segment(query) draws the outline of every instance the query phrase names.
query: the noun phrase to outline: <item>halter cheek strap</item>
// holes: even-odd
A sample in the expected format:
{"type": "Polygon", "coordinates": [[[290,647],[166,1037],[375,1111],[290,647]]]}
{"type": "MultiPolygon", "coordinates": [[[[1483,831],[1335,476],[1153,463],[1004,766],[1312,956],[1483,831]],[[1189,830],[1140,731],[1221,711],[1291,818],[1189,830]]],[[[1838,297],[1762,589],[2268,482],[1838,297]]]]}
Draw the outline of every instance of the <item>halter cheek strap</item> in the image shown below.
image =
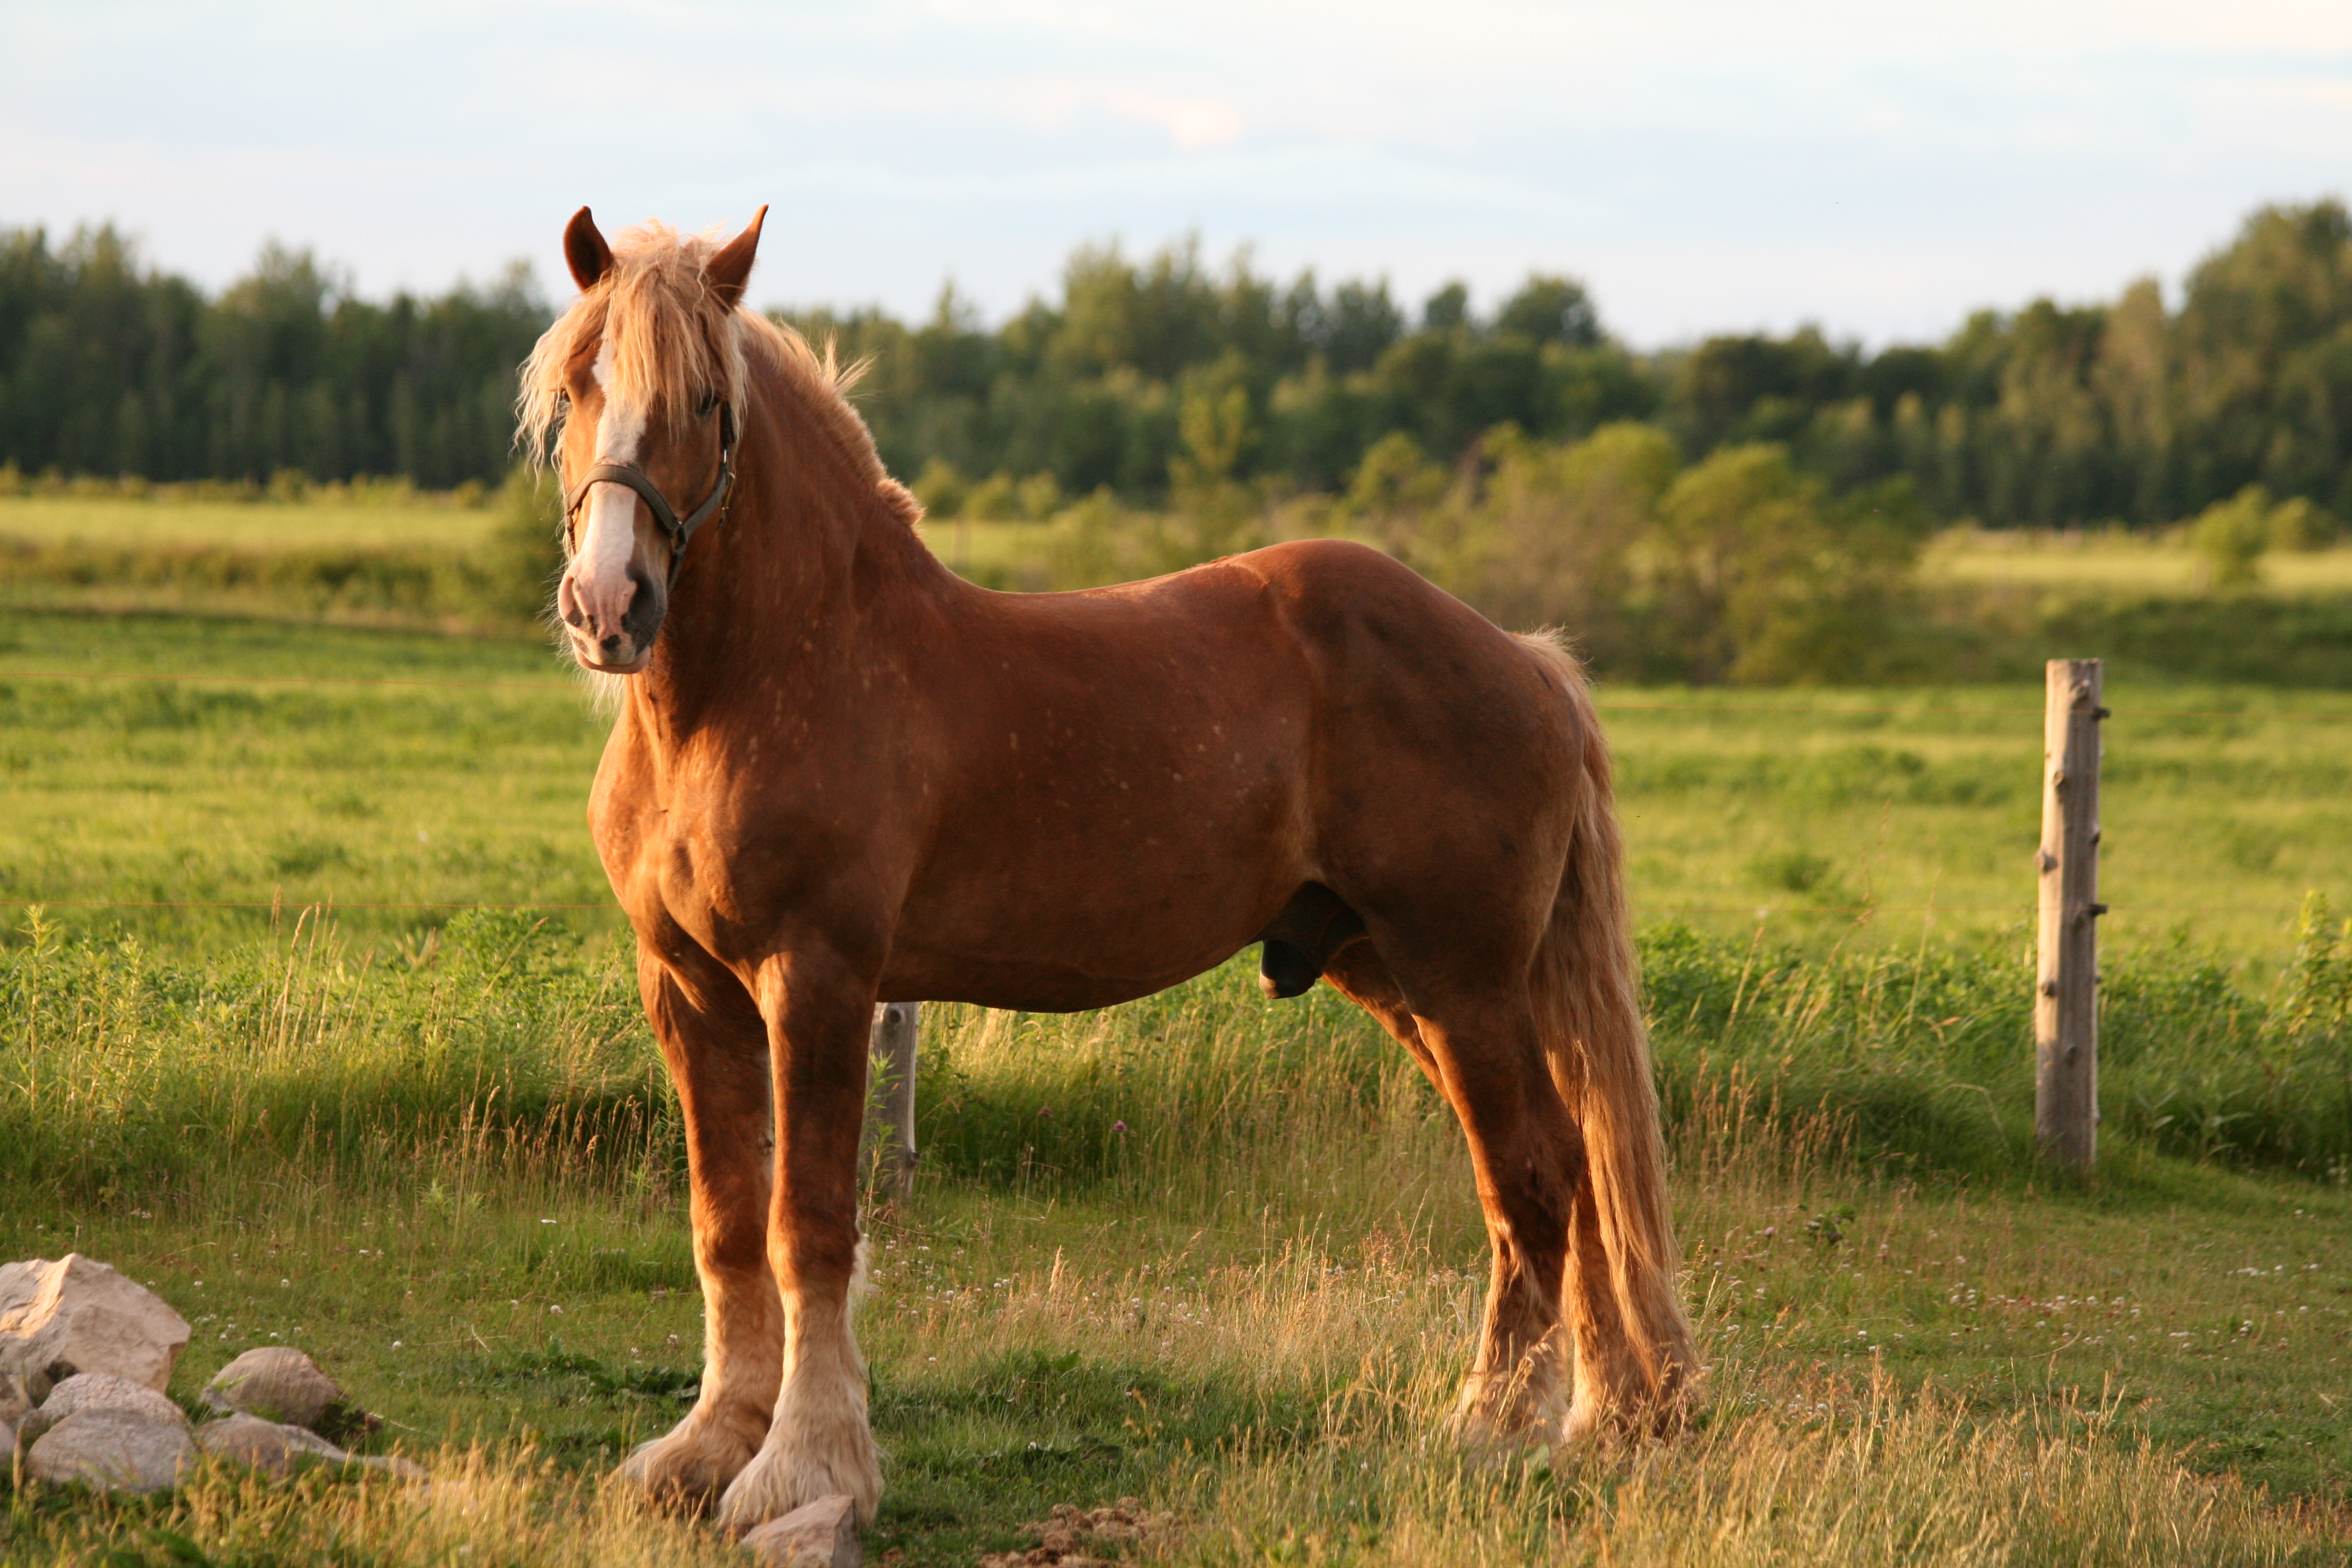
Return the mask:
{"type": "Polygon", "coordinates": [[[733,461],[736,434],[730,404],[719,405],[719,472],[709,495],[683,520],[637,464],[600,463],[591,468],[565,497],[564,515],[567,531],[593,486],[598,483],[617,483],[631,489],[643,499],[670,543],[671,560],[667,588],[674,590],[689,542],[695,531],[716,515],[723,518],[734,479],[733,461]]]}

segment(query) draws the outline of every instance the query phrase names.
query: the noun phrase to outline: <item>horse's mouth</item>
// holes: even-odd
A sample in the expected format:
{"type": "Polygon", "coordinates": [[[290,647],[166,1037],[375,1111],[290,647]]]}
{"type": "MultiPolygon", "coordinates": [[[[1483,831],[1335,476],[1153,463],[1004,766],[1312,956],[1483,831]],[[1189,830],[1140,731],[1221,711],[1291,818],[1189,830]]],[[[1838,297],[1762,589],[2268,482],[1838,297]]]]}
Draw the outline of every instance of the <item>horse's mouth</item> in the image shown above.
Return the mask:
{"type": "Polygon", "coordinates": [[[583,668],[594,673],[615,675],[635,675],[642,672],[649,663],[652,649],[649,646],[642,647],[633,658],[624,662],[609,662],[601,660],[580,649],[575,643],[573,653],[574,659],[583,668]]]}

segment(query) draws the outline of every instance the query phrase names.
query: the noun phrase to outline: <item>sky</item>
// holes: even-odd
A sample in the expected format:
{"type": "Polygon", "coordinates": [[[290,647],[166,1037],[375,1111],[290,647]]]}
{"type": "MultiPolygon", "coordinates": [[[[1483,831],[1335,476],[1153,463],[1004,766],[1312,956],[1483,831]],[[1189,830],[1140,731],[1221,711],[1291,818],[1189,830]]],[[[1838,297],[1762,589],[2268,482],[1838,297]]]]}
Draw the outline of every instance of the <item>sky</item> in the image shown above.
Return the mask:
{"type": "Polygon", "coordinates": [[[0,227],[111,222],[137,237],[148,261],[217,288],[247,269],[266,239],[312,249],[371,297],[489,279],[521,258],[551,298],[567,292],[558,237],[583,202],[611,233],[643,218],[730,230],[772,203],[752,299],[929,313],[946,280],[993,321],[1055,286],[1073,246],[1115,240],[1139,253],[1192,233],[1220,264],[1245,245],[1260,271],[1385,278],[1409,306],[1455,277],[1489,308],[1534,268],[1583,279],[1612,332],[1641,348],[1809,322],[1871,344],[1943,337],[1973,309],[2104,298],[2152,273],[2169,291],[2260,203],[2352,195],[2352,4],[2345,0],[1983,0],[1927,7],[1835,0],[1388,4],[1381,0],[878,0],[856,5],[716,0],[403,0],[379,6],[145,0],[0,0],[0,227]]]}

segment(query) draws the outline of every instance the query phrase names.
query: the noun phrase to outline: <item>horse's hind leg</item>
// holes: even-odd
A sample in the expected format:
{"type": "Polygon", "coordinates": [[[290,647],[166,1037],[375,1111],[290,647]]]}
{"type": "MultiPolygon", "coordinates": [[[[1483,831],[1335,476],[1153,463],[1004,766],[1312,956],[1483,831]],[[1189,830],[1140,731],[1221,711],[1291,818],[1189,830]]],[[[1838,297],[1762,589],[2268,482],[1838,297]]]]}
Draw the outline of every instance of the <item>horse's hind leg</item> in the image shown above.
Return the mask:
{"type": "Polygon", "coordinates": [[[656,1496],[706,1501],[718,1496],[753,1457],[769,1427],[781,1379],[784,1317],[767,1255],[769,1093],[765,1027],[749,994],[715,963],[695,976],[692,994],[666,966],[640,952],[640,982],[646,1005],[677,1092],[685,1122],[695,1258],[705,1302],[705,1363],[698,1401],[673,1431],[639,1447],[619,1472],[656,1496]]]}
{"type": "Polygon", "coordinates": [[[1467,1137],[1492,1252],[1492,1270],[1479,1344],[1463,1391],[1460,1414],[1469,1427],[1507,1435],[1553,1422],[1560,1413],[1563,1348],[1560,1291],[1566,1270],[1571,1209],[1581,1173],[1581,1144],[1551,1081],[1527,994],[1423,1000],[1417,1012],[1370,943],[1358,942],[1336,956],[1325,973],[1337,987],[1373,1013],[1412,1054],[1453,1106],[1467,1137]]]}

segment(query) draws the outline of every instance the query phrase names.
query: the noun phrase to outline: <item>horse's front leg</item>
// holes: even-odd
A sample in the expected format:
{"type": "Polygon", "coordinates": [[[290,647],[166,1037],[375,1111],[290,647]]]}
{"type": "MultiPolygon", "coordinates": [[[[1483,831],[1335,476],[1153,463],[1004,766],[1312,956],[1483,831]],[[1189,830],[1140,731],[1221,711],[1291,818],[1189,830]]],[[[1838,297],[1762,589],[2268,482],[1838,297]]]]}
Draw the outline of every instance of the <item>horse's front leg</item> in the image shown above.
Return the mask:
{"type": "Polygon", "coordinates": [[[856,1166],[864,1114],[874,980],[830,952],[803,949],[771,961],[759,974],[760,1005],[768,1021],[777,1130],[769,1254],[784,1305],[783,1385],[763,1446],[722,1497],[717,1520],[725,1530],[743,1531],[819,1498],[845,1492],[856,1500],[861,1521],[872,1523],[880,1490],[878,1466],[867,1418],[866,1376],[850,1322],[851,1292],[861,1270],[863,1246],[858,1230],[856,1166]]]}
{"type": "Polygon", "coordinates": [[[770,1424],[780,1384],[784,1338],[783,1313],[768,1258],[770,1089],[765,1025],[751,997],[728,971],[710,962],[683,978],[640,949],[640,990],[678,1096],[685,1125],[695,1259],[704,1299],[705,1359],[698,1402],[673,1431],[639,1447],[619,1473],[654,1495],[707,1503],[719,1494],[757,1452],[770,1424]]]}

